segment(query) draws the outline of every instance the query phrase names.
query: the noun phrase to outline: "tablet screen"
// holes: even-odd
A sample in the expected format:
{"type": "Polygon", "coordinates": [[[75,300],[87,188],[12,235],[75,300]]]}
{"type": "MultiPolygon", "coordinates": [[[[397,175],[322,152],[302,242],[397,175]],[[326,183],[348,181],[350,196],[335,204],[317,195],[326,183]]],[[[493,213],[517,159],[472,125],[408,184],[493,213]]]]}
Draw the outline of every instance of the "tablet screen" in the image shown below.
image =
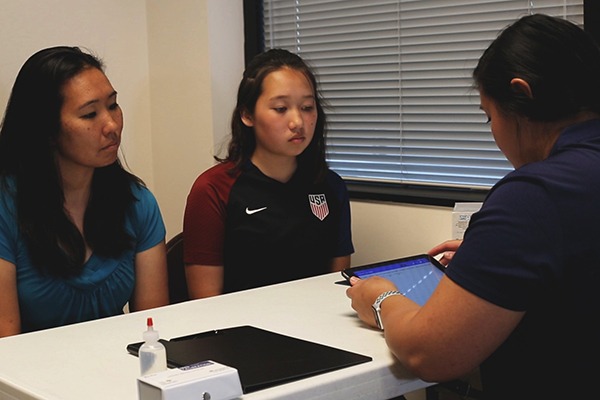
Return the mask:
{"type": "Polygon", "coordinates": [[[395,284],[399,291],[419,305],[423,305],[433,292],[444,273],[444,267],[435,259],[427,255],[418,255],[357,267],[349,268],[341,272],[347,280],[352,276],[356,276],[363,279],[373,276],[380,276],[390,280],[395,284]]]}

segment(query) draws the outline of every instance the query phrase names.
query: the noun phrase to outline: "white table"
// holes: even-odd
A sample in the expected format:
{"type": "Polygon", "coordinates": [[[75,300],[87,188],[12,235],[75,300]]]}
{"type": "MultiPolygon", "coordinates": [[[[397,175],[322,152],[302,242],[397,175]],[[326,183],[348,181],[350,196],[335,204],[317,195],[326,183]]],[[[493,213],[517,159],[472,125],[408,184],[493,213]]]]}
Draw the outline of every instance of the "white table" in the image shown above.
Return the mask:
{"type": "Polygon", "coordinates": [[[316,277],[144,311],[0,339],[0,399],[113,400],[138,400],[137,380],[139,373],[138,358],[129,354],[125,349],[128,343],[141,341],[147,316],[153,317],[155,326],[162,338],[167,339],[204,331],[242,325],[249,325],[373,357],[373,361],[243,395],[243,400],[288,399],[387,399],[430,386],[411,375],[396,361],[387,348],[381,332],[365,326],[356,316],[345,293],[346,286],[334,283],[342,278],[338,272],[316,277]]]}

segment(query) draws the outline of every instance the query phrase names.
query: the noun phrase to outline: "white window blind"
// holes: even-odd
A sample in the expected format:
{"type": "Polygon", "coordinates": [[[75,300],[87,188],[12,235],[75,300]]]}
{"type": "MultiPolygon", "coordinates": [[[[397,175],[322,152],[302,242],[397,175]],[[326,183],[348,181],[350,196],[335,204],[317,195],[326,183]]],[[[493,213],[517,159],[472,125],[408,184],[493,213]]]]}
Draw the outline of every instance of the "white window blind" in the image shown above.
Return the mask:
{"type": "Polygon", "coordinates": [[[495,145],[485,117],[479,106],[478,92],[473,89],[471,73],[483,51],[504,27],[523,15],[539,12],[564,18],[583,26],[583,0],[310,0],[263,0],[265,48],[284,48],[299,54],[313,66],[318,77],[322,94],[328,104],[328,123],[327,156],[329,165],[348,182],[363,181],[473,189],[487,189],[513,168],[495,145]]]}

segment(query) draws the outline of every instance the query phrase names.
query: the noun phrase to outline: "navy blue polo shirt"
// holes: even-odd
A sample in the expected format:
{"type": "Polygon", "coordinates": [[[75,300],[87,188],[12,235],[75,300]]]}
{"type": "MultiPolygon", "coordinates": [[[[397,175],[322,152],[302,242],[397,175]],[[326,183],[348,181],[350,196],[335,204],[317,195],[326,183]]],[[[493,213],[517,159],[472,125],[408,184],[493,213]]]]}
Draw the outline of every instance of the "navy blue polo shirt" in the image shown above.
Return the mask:
{"type": "Polygon", "coordinates": [[[449,278],[470,292],[503,308],[527,312],[513,334],[481,365],[482,383],[490,398],[579,398],[575,394],[596,391],[592,371],[599,353],[600,279],[600,142],[600,120],[596,119],[563,130],[547,159],[525,165],[509,174],[495,185],[488,195],[480,211],[472,216],[462,244],[446,271],[449,278]]]}

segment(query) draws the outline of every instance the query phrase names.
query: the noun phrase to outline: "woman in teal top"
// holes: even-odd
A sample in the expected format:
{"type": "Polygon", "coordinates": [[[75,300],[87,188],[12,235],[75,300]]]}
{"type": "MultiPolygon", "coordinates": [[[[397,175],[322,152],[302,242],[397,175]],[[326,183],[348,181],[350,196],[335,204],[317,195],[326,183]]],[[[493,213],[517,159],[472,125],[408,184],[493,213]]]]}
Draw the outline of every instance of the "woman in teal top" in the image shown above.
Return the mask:
{"type": "Polygon", "coordinates": [[[120,314],[127,303],[132,311],[151,308],[168,304],[165,239],[165,229],[156,200],[140,179],[126,171],[122,166],[117,155],[123,126],[122,112],[117,102],[117,94],[103,71],[103,64],[98,58],[75,47],[60,46],[41,50],[29,58],[20,70],[12,90],[0,131],[0,337],[120,314]]]}

